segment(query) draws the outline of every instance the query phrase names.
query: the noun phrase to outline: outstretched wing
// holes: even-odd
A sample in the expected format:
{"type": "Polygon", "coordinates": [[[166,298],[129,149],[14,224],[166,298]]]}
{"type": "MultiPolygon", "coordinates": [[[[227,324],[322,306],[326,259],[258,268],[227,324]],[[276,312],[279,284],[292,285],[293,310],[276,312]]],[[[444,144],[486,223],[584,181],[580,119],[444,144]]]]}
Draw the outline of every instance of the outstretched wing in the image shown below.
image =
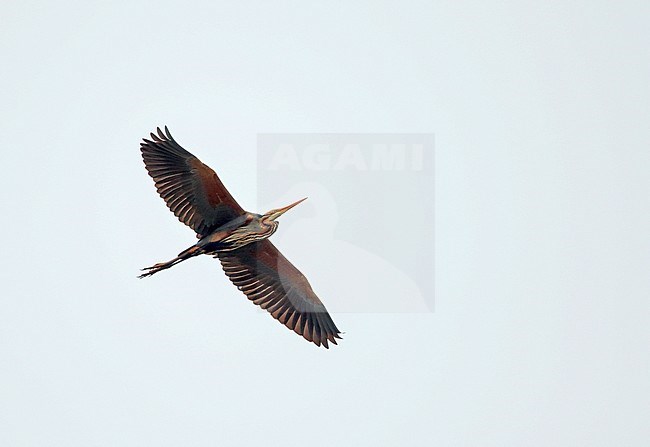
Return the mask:
{"type": "Polygon", "coordinates": [[[164,133],[157,127],[157,134],[150,133],[152,141],[144,139],[141,145],[142,156],[148,173],[153,179],[158,192],[172,212],[177,216],[179,220],[193,229],[199,237],[208,234],[213,230],[245,212],[224,186],[214,171],[189,152],[182,148],[172,137],[166,126],[164,133]]]}
{"type": "Polygon", "coordinates": [[[317,297],[304,275],[284,257],[270,241],[266,240],[252,243],[234,251],[218,253],[217,255],[227,276],[251,301],[266,310],[277,320],[309,341],[328,348],[328,341],[335,344],[340,333],[322,302],[317,297]]]}

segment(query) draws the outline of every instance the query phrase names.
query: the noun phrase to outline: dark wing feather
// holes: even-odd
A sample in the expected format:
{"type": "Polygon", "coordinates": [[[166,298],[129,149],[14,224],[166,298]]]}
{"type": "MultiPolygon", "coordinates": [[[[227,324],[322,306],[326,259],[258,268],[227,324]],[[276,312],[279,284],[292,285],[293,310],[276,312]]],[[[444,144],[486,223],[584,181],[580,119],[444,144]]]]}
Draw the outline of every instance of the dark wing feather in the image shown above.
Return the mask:
{"type": "Polygon", "coordinates": [[[234,251],[217,253],[226,274],[235,285],[253,302],[269,312],[274,318],[309,341],[328,348],[328,341],[335,344],[340,333],[324,306],[313,291],[309,283],[302,273],[286,259],[268,239],[253,243],[234,251]]]}
{"type": "Polygon", "coordinates": [[[172,212],[185,224],[192,228],[199,237],[208,233],[245,212],[226,189],[214,171],[189,152],[182,148],[172,137],[166,126],[164,134],[159,127],[156,134],[150,133],[152,141],[144,139],[141,145],[142,156],[148,173],[154,180],[157,190],[172,212]]]}

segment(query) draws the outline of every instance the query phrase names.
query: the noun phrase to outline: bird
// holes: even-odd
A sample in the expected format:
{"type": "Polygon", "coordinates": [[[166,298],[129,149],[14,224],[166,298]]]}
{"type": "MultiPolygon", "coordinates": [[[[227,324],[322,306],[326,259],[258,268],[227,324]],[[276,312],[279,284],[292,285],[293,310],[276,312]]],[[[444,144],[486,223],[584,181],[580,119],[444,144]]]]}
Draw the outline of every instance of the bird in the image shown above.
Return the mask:
{"type": "Polygon", "coordinates": [[[195,232],[198,241],[169,261],[159,263],[141,270],[140,278],[148,277],[198,255],[209,255],[218,259],[227,277],[250,301],[264,309],[274,318],[285,326],[316,346],[329,348],[329,343],[336,344],[341,334],[324,305],[315,293],[307,279],[275,246],[268,238],[277,231],[279,217],[306,199],[302,199],[282,208],[274,209],[262,214],[245,211],[224,186],[215,171],[177,143],[165,125],[164,132],[159,127],[141,142],[141,152],[146,170],[154,182],[158,193],[177,218],[195,232]]]}

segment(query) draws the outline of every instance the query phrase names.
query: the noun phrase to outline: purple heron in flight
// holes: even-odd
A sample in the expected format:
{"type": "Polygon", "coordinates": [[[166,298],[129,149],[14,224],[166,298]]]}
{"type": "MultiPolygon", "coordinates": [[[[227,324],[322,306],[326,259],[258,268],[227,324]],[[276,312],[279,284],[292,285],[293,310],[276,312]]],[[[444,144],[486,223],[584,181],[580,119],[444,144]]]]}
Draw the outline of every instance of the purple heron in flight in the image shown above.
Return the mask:
{"type": "Polygon", "coordinates": [[[159,194],[178,219],[196,232],[198,242],[182,252],[174,259],[145,268],[140,278],[147,277],[192,257],[205,254],[218,258],[224,271],[233,284],[253,302],[269,312],[274,318],[309,341],[328,349],[328,342],[336,344],[341,334],[323,304],[316,295],[305,277],[268,239],[277,230],[279,217],[305,199],[300,200],[285,207],[269,211],[262,215],[245,211],[230,194],[214,171],[177,143],[165,126],[164,132],[157,127],[157,134],[151,133],[151,140],[143,139],[141,150],[146,169],[154,181],[159,194]]]}

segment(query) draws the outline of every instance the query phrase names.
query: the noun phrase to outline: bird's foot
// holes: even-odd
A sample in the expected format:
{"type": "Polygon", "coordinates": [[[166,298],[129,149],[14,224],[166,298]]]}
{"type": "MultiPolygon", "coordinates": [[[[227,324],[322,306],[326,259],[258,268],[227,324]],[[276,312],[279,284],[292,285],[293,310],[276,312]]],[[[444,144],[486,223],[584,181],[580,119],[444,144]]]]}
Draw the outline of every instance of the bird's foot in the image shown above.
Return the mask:
{"type": "Polygon", "coordinates": [[[139,275],[138,276],[139,279],[143,279],[144,278],[152,275],[158,271],[156,270],[151,270],[139,275]]]}
{"type": "Polygon", "coordinates": [[[150,267],[146,267],[140,270],[146,272],[137,277],[141,279],[152,275],[168,267],[167,263],[158,263],[150,267]]]}

